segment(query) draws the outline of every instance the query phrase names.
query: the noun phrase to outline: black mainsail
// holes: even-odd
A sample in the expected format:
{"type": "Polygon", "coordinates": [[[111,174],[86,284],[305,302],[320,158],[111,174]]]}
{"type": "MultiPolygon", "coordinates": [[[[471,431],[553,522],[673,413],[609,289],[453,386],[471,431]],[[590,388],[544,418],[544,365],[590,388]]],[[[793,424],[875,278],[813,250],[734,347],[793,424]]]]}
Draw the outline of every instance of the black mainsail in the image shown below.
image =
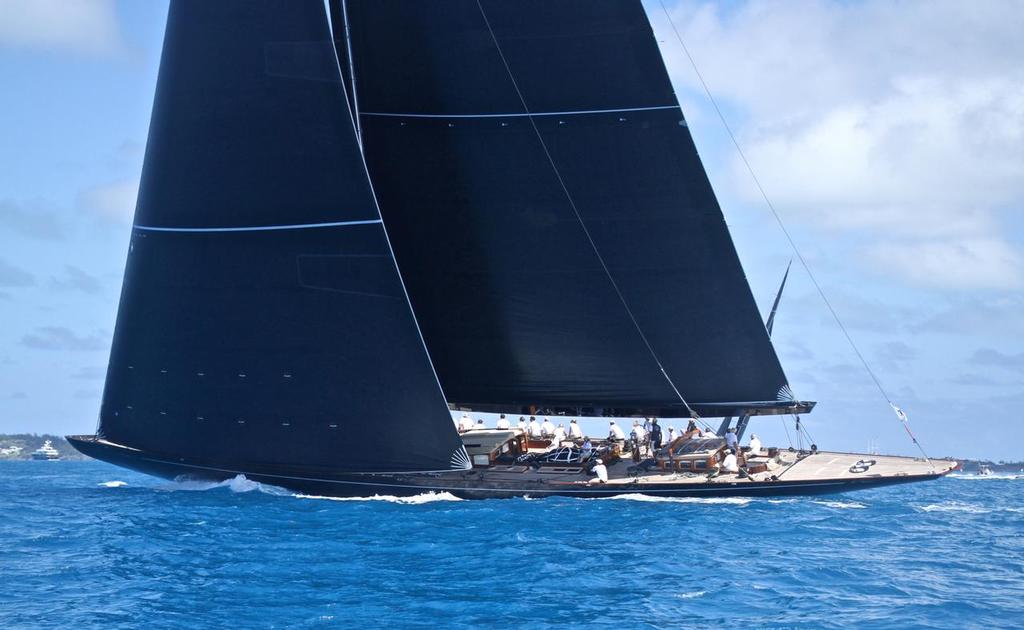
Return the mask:
{"type": "Polygon", "coordinates": [[[331,42],[325,5],[320,0],[177,0],[171,4],[135,222],[97,433],[109,441],[146,452],[228,467],[302,467],[309,470],[388,471],[444,470],[468,465],[408,303],[362,162],[331,42]]]}
{"type": "Polygon", "coordinates": [[[446,0],[349,0],[335,3],[351,34],[351,62],[358,91],[358,112],[367,162],[415,309],[449,401],[474,406],[514,407],[524,405],[613,408],[625,414],[656,409],[663,415],[686,415],[672,383],[696,409],[723,403],[772,401],[789,396],[785,377],[758,312],[725,223],[666,72],[640,0],[446,0]],[[659,358],[671,383],[659,372],[659,358]]]}

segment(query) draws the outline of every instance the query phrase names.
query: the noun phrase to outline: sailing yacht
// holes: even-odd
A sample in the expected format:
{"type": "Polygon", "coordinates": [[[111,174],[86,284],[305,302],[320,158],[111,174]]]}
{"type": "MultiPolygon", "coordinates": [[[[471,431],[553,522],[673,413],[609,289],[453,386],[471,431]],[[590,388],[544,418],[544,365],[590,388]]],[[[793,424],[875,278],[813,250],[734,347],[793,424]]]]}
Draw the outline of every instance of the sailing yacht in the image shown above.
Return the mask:
{"type": "Polygon", "coordinates": [[[753,417],[809,414],[816,403],[795,398],[760,315],[640,0],[261,0],[172,0],[119,310],[96,435],[68,437],[86,455],[163,477],[229,478],[237,475],[314,494],[343,496],[447,491],[463,497],[646,494],[670,496],[770,495],[830,492],[936,478],[956,468],[956,462],[782,449],[739,454],[741,472],[722,471],[727,428],[741,436],[753,417]],[[449,409],[523,414],[537,408],[576,415],[690,418],[716,434],[654,448],[601,439],[552,459],[548,445],[516,430],[457,433],[449,409]]]}

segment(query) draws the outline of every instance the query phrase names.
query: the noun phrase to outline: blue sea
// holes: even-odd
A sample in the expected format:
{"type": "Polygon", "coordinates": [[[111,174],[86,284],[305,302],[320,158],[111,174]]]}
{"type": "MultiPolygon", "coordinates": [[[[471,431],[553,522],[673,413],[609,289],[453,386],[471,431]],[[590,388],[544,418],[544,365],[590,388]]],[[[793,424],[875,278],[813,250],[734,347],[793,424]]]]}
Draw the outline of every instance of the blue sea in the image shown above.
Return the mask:
{"type": "Polygon", "coordinates": [[[239,478],[222,483],[170,482],[139,475],[99,462],[0,462],[0,628],[159,627],[163,628],[446,627],[799,628],[1024,628],[1024,478],[959,476],[932,482],[816,498],[756,499],[664,499],[646,498],[459,501],[447,495],[349,500],[304,496],[239,478]]]}

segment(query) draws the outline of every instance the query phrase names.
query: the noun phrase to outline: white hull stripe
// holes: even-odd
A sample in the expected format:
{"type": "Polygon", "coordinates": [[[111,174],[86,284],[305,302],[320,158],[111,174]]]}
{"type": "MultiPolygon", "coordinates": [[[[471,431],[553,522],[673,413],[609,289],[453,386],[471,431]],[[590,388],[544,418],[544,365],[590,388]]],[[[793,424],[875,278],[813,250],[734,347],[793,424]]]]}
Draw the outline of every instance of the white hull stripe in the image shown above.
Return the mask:
{"type": "Polygon", "coordinates": [[[663,106],[611,109],[546,112],[481,114],[434,114],[412,113],[366,112],[359,112],[360,116],[415,118],[444,119],[491,118],[502,118],[556,116],[564,116],[594,114],[624,113],[635,112],[665,110],[677,110],[681,108],[677,105],[663,106]]]}
{"type": "Polygon", "coordinates": [[[288,230],[367,225],[383,223],[380,219],[302,224],[295,224],[260,226],[189,228],[185,227],[166,227],[134,225],[132,229],[157,232],[196,232],[200,233],[209,232],[246,232],[288,230]]]}

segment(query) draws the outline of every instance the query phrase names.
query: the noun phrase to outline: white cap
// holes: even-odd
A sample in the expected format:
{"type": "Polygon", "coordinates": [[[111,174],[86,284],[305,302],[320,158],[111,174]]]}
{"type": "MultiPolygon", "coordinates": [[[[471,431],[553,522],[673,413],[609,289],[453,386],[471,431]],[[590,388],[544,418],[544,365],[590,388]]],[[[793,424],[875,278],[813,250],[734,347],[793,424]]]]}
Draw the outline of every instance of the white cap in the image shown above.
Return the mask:
{"type": "Polygon", "coordinates": [[[596,461],[597,464],[603,464],[603,460],[599,458],[596,461]]]}

